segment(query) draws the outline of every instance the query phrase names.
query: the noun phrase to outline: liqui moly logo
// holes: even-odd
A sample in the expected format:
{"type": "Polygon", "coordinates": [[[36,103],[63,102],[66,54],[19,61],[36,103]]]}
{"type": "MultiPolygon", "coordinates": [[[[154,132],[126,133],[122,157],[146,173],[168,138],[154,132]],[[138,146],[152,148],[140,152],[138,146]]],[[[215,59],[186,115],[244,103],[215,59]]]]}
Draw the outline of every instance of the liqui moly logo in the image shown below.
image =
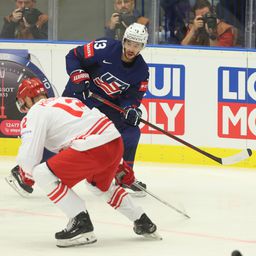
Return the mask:
{"type": "Polygon", "coordinates": [[[248,68],[241,68],[223,67],[218,68],[218,89],[219,87],[218,96],[218,133],[219,137],[240,138],[256,139],[256,69],[248,68]]]}
{"type": "MultiPolygon", "coordinates": [[[[144,114],[146,114],[146,119],[150,122],[165,130],[170,132],[176,135],[184,135],[184,116],[185,100],[184,102],[185,94],[185,67],[182,65],[160,64],[149,64],[150,77],[149,82],[148,89],[144,98],[142,102],[144,109],[144,114]]],[[[143,133],[160,133],[149,127],[145,126],[141,129],[143,133]]]]}

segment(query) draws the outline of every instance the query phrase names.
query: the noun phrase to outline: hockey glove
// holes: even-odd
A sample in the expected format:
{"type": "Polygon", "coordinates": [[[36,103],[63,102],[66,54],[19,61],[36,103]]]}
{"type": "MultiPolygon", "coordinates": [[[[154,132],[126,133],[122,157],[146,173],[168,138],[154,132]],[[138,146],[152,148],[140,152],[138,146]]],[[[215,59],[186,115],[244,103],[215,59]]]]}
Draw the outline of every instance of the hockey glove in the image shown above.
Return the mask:
{"type": "Polygon", "coordinates": [[[139,108],[127,107],[126,106],[125,111],[123,114],[123,118],[126,123],[133,126],[138,126],[140,123],[140,119],[142,115],[142,111],[139,108]]]}
{"type": "Polygon", "coordinates": [[[115,178],[117,184],[120,185],[125,185],[129,187],[135,182],[135,178],[133,169],[124,161],[123,162],[123,163],[119,165],[115,178]]]}
{"type": "Polygon", "coordinates": [[[70,75],[70,79],[73,84],[73,89],[75,94],[83,94],[84,99],[88,98],[89,94],[89,89],[90,81],[89,83],[90,78],[88,73],[81,69],[77,70],[74,70],[70,75]]]}

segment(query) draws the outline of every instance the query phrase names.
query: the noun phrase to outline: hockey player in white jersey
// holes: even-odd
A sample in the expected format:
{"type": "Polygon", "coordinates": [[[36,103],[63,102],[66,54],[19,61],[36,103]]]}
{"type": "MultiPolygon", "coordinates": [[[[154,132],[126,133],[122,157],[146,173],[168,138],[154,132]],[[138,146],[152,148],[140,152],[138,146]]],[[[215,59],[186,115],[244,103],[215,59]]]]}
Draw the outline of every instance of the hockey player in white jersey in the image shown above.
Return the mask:
{"type": "Polygon", "coordinates": [[[122,162],[123,146],[121,137],[114,125],[106,116],[96,109],[90,109],[77,99],[65,97],[53,98],[47,98],[47,93],[42,83],[36,78],[23,80],[18,89],[17,96],[17,106],[21,112],[27,112],[21,123],[21,137],[22,141],[17,158],[17,163],[23,171],[25,179],[32,181],[44,190],[48,197],[69,219],[67,227],[63,230],[55,234],[58,247],[68,247],[93,243],[97,241],[92,223],[84,202],[74,191],[72,187],[82,180],[86,181],[92,192],[103,197],[109,205],[124,215],[134,223],[133,229],[136,234],[157,239],[161,238],[156,231],[156,226],[147,216],[142,209],[134,204],[129,194],[119,185],[124,184],[130,187],[135,180],[133,171],[126,163],[122,162]],[[57,154],[41,164],[44,147],[57,154]],[[113,180],[117,180],[118,186],[113,180]]]}

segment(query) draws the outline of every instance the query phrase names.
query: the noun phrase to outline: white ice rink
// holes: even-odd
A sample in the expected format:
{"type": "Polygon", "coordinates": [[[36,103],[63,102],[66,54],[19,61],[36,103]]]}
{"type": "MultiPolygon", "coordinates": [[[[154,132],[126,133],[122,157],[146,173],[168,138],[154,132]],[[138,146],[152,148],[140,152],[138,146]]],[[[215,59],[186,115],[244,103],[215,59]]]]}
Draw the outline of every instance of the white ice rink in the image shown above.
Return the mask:
{"type": "Polygon", "coordinates": [[[29,199],[22,198],[11,189],[4,179],[11,168],[15,165],[14,158],[6,158],[0,157],[0,248],[1,256],[54,256],[58,255],[91,256],[107,255],[130,256],[221,256],[230,256],[232,251],[236,249],[241,251],[244,256],[256,256],[256,171],[245,169],[219,168],[215,167],[151,164],[137,163],[136,168],[137,178],[147,183],[149,190],[174,206],[187,212],[191,219],[186,218],[149,196],[135,199],[136,203],[141,205],[153,221],[157,224],[159,232],[163,236],[163,241],[151,241],[136,235],[132,229],[132,223],[124,217],[89,192],[83,184],[79,184],[75,189],[85,200],[88,209],[95,228],[95,233],[98,239],[97,243],[87,246],[63,249],[55,247],[54,233],[61,230],[67,225],[67,219],[44,195],[42,191],[37,187],[29,199]]]}

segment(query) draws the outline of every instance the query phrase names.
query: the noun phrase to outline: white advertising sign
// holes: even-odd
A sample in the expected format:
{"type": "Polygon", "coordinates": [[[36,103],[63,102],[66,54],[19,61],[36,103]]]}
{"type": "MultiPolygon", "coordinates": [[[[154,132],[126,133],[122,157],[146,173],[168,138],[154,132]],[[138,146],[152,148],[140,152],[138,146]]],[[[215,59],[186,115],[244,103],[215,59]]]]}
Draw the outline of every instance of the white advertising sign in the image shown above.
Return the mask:
{"type": "MultiPolygon", "coordinates": [[[[163,129],[199,147],[230,148],[238,149],[247,148],[256,149],[256,65],[256,52],[243,50],[234,51],[230,48],[226,50],[219,50],[212,48],[207,49],[174,47],[147,47],[142,53],[149,66],[150,74],[149,87],[142,104],[143,118],[163,129]]],[[[57,90],[61,94],[68,80],[65,64],[65,56],[71,48],[75,48],[75,44],[9,43],[1,42],[1,49],[26,49],[32,56],[31,60],[38,67],[57,90]]],[[[147,144],[180,145],[174,141],[149,127],[141,125],[142,133],[140,143],[147,144]]]]}

